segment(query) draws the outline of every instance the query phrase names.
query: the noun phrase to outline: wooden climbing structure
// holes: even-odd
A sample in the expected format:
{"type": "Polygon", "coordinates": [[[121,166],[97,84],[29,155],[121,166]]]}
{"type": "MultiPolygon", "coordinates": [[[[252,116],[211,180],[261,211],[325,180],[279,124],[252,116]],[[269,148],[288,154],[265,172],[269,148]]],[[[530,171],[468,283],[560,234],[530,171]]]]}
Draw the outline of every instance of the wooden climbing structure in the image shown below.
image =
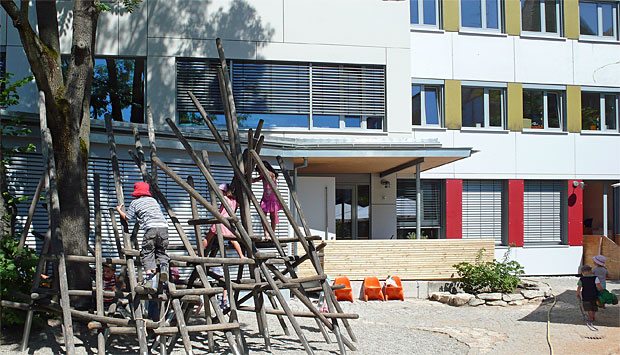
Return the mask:
{"type": "MultiPolygon", "coordinates": [[[[281,158],[276,157],[289,189],[291,206],[287,205],[264,165],[260,154],[264,139],[262,135],[262,121],[244,137],[248,146],[242,147],[231,84],[220,39],[216,43],[220,60],[218,75],[227,127],[227,137],[222,136],[194,95],[187,92],[234,172],[232,187],[240,206],[238,213],[228,204],[211,173],[207,151],[196,152],[172,120],[165,120],[201,173],[208,185],[208,196],[202,196],[194,187],[193,178],[184,179],[158,157],[152,113],[147,108],[147,118],[150,164],[149,168],[138,130],[134,128],[135,150],[128,151],[154,196],[164,208],[183,243],[183,254],[169,253],[171,266],[191,268],[190,277],[182,282],[159,283],[157,293],[151,292],[138,284],[142,271],[139,255],[137,223],[131,232],[125,220],[116,221],[114,211],[109,211],[119,258],[102,257],[99,175],[94,175],[95,246],[90,256],[64,255],[58,222],[59,212],[51,138],[46,127],[44,97],[40,98],[41,128],[47,175],[43,181],[50,197],[49,231],[45,237],[40,260],[28,301],[23,303],[3,301],[2,305],[28,310],[22,347],[26,349],[33,311],[60,312],[63,318],[63,333],[67,354],[75,353],[72,329],[72,318],[87,320],[89,329],[97,330],[98,354],[105,354],[107,339],[116,334],[136,334],[141,354],[147,354],[156,346],[160,354],[170,353],[180,338],[187,354],[193,354],[190,333],[206,333],[209,351],[215,351],[213,332],[222,332],[229,348],[233,354],[249,353],[239,321],[238,312],[254,312],[259,332],[266,350],[272,350],[267,315],[277,317],[283,332],[289,336],[289,324],[308,354],[314,353],[297,319],[312,317],[327,343],[332,343],[332,333],[341,354],[354,349],[357,340],[348,321],[358,315],[344,313],[322,268],[318,253],[326,244],[314,244],[320,237],[312,236],[290,177],[281,158]],[[275,194],[293,231],[293,236],[278,238],[252,189],[252,178],[255,171],[267,182],[275,194]],[[171,205],[157,183],[158,173],[166,174],[189,194],[193,217],[187,222],[194,227],[193,239],[185,232],[171,205]],[[64,270],[66,261],[95,264],[95,282],[93,290],[69,290],[64,270]],[[103,264],[122,266],[116,292],[104,291],[103,286],[103,264]],[[57,281],[52,288],[41,289],[40,277],[49,260],[55,262],[57,281]],[[89,312],[74,309],[69,302],[70,296],[96,297],[96,309],[89,312]],[[226,257],[225,239],[237,240],[242,247],[245,257],[226,257]],[[217,235],[204,250],[200,225],[216,224],[217,235]],[[145,319],[145,301],[155,301],[160,312],[159,320],[145,319]],[[258,216],[268,238],[252,235],[252,209],[258,216]],[[320,312],[309,296],[321,291],[329,309],[327,313],[320,312]],[[293,311],[284,292],[285,288],[306,307],[306,311],[293,311]],[[315,270],[314,275],[298,277],[296,267],[308,260],[315,270]],[[195,319],[189,324],[194,308],[201,303],[205,305],[204,320],[197,324],[195,319]],[[216,297],[227,290],[231,306],[223,312],[216,297]],[[293,242],[301,245],[301,255],[289,255],[287,246],[293,242]],[[209,212],[211,218],[199,218],[198,206],[209,212]],[[114,299],[109,308],[104,310],[104,296],[114,299]],[[222,236],[220,225],[233,232],[233,236],[222,236]],[[218,212],[218,205],[223,206],[229,218],[218,212]],[[213,267],[222,267],[224,275],[213,272],[213,267]],[[230,271],[233,265],[238,270],[236,276],[230,271]]],[[[124,206],[125,202],[111,118],[105,117],[116,196],[119,205],[124,206]]]]}

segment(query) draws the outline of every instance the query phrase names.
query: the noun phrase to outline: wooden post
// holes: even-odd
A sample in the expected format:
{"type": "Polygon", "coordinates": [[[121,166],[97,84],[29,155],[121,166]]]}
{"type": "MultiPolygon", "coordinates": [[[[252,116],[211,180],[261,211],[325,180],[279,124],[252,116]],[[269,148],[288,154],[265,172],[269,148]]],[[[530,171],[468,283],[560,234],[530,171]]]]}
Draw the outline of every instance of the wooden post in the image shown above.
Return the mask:
{"type": "Polygon", "coordinates": [[[26,222],[25,222],[18,246],[18,249],[22,249],[25,243],[30,227],[37,205],[39,201],[42,190],[44,185],[45,177],[45,172],[41,177],[36,188],[34,195],[29,208],[26,222]]]}
{"type": "Polygon", "coordinates": [[[63,317],[64,335],[67,353],[70,354],[75,354],[75,347],[73,333],[72,320],[70,310],[70,301],[68,293],[67,273],[65,261],[64,251],[62,243],[62,232],[60,226],[60,206],[59,202],[55,163],[53,152],[52,136],[47,125],[45,102],[45,94],[41,90],[39,93],[39,103],[40,119],[43,154],[49,182],[47,193],[48,198],[50,198],[52,210],[49,213],[51,231],[52,249],[58,257],[58,277],[60,285],[61,303],[63,317]]]}
{"type": "MultiPolygon", "coordinates": [[[[155,136],[155,131],[152,112],[150,106],[147,106],[146,113],[146,119],[148,134],[149,145],[150,151],[150,156],[156,155],[157,150],[156,148],[155,141],[156,137],[155,136]]],[[[157,168],[151,161],[151,175],[153,180],[157,182],[157,168]]]]}
{"type": "MultiPolygon", "coordinates": [[[[96,295],[96,307],[98,315],[104,316],[103,281],[102,245],[102,229],[101,225],[102,221],[100,198],[100,177],[98,173],[94,173],[94,202],[95,224],[95,267],[96,275],[95,279],[96,295]]],[[[98,345],[98,355],[105,355],[105,342],[104,330],[100,329],[97,333],[98,345]]]]}

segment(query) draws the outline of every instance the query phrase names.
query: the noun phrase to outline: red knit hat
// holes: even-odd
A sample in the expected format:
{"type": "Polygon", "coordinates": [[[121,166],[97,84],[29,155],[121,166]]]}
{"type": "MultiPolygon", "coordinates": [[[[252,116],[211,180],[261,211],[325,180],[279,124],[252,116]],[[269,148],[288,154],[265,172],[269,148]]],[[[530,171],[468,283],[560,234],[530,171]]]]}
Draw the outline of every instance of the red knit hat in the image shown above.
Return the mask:
{"type": "Polygon", "coordinates": [[[136,182],[134,185],[134,190],[132,194],[133,197],[145,196],[149,196],[150,197],[151,195],[148,183],[144,182],[136,182]]]}

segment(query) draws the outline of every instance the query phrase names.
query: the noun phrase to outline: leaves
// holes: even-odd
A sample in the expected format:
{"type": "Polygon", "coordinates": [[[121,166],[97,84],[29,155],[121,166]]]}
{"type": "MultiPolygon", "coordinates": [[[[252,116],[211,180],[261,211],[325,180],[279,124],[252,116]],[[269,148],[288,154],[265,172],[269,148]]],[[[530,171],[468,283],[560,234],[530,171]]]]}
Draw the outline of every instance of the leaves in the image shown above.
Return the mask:
{"type": "Polygon", "coordinates": [[[473,264],[468,262],[463,262],[453,265],[458,271],[461,286],[465,292],[476,294],[484,292],[493,292],[512,293],[519,283],[519,276],[524,273],[523,267],[516,261],[508,261],[509,248],[502,262],[495,260],[488,262],[482,262],[482,253],[486,250],[482,247],[478,252],[476,260],[473,264]]]}

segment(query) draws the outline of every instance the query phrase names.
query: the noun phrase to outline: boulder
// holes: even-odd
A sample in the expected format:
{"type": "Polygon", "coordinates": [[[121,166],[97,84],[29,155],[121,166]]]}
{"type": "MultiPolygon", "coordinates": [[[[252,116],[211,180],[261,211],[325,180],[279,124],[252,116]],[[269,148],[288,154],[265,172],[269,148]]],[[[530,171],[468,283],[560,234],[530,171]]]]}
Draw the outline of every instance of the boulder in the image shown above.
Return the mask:
{"type": "Polygon", "coordinates": [[[524,299],[524,296],[522,294],[518,293],[519,294],[503,294],[502,299],[504,301],[509,302],[513,301],[522,300],[524,299]]]}
{"type": "Polygon", "coordinates": [[[539,297],[544,297],[545,293],[544,291],[538,290],[521,290],[521,294],[527,299],[531,299],[539,297]]]}
{"type": "Polygon", "coordinates": [[[481,299],[477,298],[473,298],[469,300],[468,305],[471,306],[477,306],[483,304],[485,304],[485,301],[481,299]]]}
{"type": "Polygon", "coordinates": [[[524,280],[522,279],[519,284],[519,287],[526,289],[537,289],[539,288],[539,284],[536,282],[528,280],[524,280]]]}
{"type": "Polygon", "coordinates": [[[457,293],[457,294],[450,296],[448,304],[454,306],[462,306],[466,304],[472,299],[476,296],[466,293],[457,293]]]}
{"type": "Polygon", "coordinates": [[[441,303],[446,303],[448,302],[451,295],[450,293],[446,292],[435,292],[431,294],[430,299],[434,301],[443,302],[441,303]]]}
{"type": "Polygon", "coordinates": [[[552,289],[549,287],[543,287],[545,288],[540,288],[542,289],[540,290],[544,292],[544,296],[545,298],[553,296],[552,295],[552,289]]]}
{"type": "Polygon", "coordinates": [[[493,306],[507,306],[507,302],[500,300],[492,300],[490,301],[486,301],[486,305],[493,306]]]}
{"type": "Polygon", "coordinates": [[[479,298],[487,301],[502,300],[502,294],[500,293],[481,293],[476,296],[479,298]]]}
{"type": "Polygon", "coordinates": [[[510,301],[509,300],[508,305],[519,306],[523,305],[524,304],[524,300],[512,300],[514,301],[510,301]]]}

